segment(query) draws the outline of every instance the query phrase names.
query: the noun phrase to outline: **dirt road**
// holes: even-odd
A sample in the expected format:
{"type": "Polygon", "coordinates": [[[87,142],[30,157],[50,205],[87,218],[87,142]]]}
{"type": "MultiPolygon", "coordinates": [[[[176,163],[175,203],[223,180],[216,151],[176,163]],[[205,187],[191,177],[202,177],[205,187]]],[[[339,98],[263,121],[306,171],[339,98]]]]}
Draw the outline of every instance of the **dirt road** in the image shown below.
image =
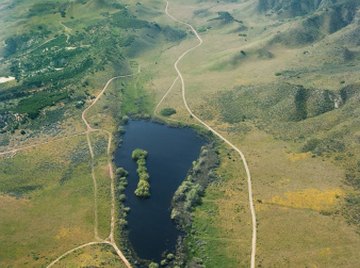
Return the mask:
{"type": "Polygon", "coordinates": [[[184,57],[197,48],[202,46],[203,42],[202,38],[194,28],[193,26],[178,19],[173,16],[169,13],[169,3],[167,0],[165,11],[166,15],[174,21],[186,26],[190,28],[197,38],[199,42],[193,47],[187,50],[181,55],[179,56],[177,60],[174,64],[174,67],[180,79],[182,88],[182,95],[184,104],[187,110],[191,116],[213,133],[227,144],[237,152],[241,158],[247,175],[248,190],[249,206],[251,214],[252,224],[252,233],[251,252],[251,256],[250,267],[255,268],[256,244],[257,227],[256,226],[256,217],[254,205],[253,200],[252,185],[252,181],[250,171],[245,157],[241,150],[239,149],[223,136],[194,114],[190,108],[187,102],[186,95],[186,91],[184,79],[178,65],[184,57]]]}

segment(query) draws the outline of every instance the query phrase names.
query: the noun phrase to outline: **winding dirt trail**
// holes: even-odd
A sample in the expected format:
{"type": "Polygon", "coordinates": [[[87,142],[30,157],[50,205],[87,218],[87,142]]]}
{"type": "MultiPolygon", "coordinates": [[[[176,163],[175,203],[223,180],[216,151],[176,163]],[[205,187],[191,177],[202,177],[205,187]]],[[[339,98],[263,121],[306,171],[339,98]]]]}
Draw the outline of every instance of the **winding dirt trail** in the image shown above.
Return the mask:
{"type": "MultiPolygon", "coordinates": [[[[69,250],[56,259],[47,266],[49,268],[68,255],[78,250],[88,246],[99,244],[107,244],[112,246],[116,252],[119,257],[128,268],[133,268],[129,262],[121,251],[116,244],[114,236],[116,219],[116,215],[115,208],[116,210],[115,189],[115,178],[113,170],[112,160],[111,155],[112,133],[106,130],[100,129],[96,129],[92,127],[86,118],[88,112],[100,99],[102,97],[109,86],[114,80],[121,78],[125,78],[133,76],[137,74],[130,74],[128,75],[123,75],[114,77],[107,81],[107,82],[103,88],[94,100],[82,113],[82,119],[85,124],[87,129],[85,133],[87,138],[88,147],[90,152],[91,160],[91,172],[93,181],[94,189],[94,218],[95,216],[94,225],[94,231],[95,241],[90,242],[79,246],[69,250]],[[98,235],[98,221],[97,198],[97,182],[95,173],[94,158],[95,157],[93,147],[91,143],[90,134],[93,132],[101,132],[105,133],[108,137],[107,153],[108,159],[108,164],[109,176],[111,180],[111,220],[110,233],[106,240],[101,239],[98,235]]],[[[140,73],[140,66],[137,72],[140,73]]]]}
{"type": "MultiPolygon", "coordinates": [[[[15,154],[19,151],[30,149],[39,146],[62,140],[86,134],[87,141],[91,159],[91,172],[94,188],[94,231],[95,241],[89,242],[69,250],[53,261],[46,267],[51,267],[63,258],[77,250],[89,246],[97,244],[108,244],[112,246],[120,258],[128,268],[132,267],[129,262],[116,244],[114,236],[116,219],[116,214],[115,183],[115,179],[112,162],[111,154],[112,134],[106,130],[93,128],[87,120],[86,117],[87,112],[95,105],[104,94],[107,89],[112,82],[117,79],[135,76],[137,74],[130,74],[128,75],[123,75],[114,77],[107,81],[107,82],[101,91],[91,104],[83,111],[81,117],[87,128],[85,132],[80,132],[70,136],[67,136],[36,144],[21,147],[2,152],[0,152],[0,156],[4,156],[10,154],[15,154]],[[109,176],[111,180],[111,220],[110,233],[106,240],[101,239],[98,235],[98,221],[97,198],[97,183],[94,164],[94,154],[93,147],[91,143],[90,134],[93,132],[104,132],[108,137],[107,153],[108,159],[108,164],[109,176]]],[[[141,71],[139,65],[138,74],[141,71]]]]}
{"type": "MultiPolygon", "coordinates": [[[[227,139],[215,130],[193,113],[189,106],[187,102],[186,95],[186,91],[184,79],[178,65],[184,57],[197,48],[202,46],[203,42],[202,38],[194,28],[193,26],[176,18],[169,13],[169,3],[170,2],[166,1],[165,14],[171,19],[176,22],[189,27],[199,41],[197,45],[187,50],[182,54],[178,58],[176,62],[174,63],[174,67],[178,75],[176,79],[180,78],[182,89],[182,95],[184,104],[187,110],[191,116],[222,140],[227,144],[239,154],[241,158],[247,175],[248,191],[249,206],[251,214],[252,224],[252,235],[251,252],[251,256],[250,267],[255,268],[256,244],[257,229],[256,222],[256,217],[253,199],[251,174],[245,157],[241,150],[234,145],[227,139]]],[[[174,85],[176,81],[175,79],[174,85]]]]}
{"type": "Polygon", "coordinates": [[[99,240],[98,231],[98,221],[97,198],[97,182],[95,173],[94,160],[94,153],[90,137],[91,132],[96,132],[94,131],[103,132],[109,137],[107,150],[109,170],[111,181],[112,204],[111,215],[111,229],[109,237],[112,238],[111,241],[114,242],[113,236],[114,238],[115,218],[115,201],[114,184],[113,180],[114,180],[112,165],[111,160],[111,149],[112,135],[109,131],[98,129],[94,129],[86,119],[86,115],[91,108],[98,102],[105,92],[111,83],[115,80],[121,78],[125,78],[133,76],[133,74],[126,75],[118,76],[114,77],[107,81],[107,82],[101,91],[94,100],[82,113],[82,119],[85,124],[87,128],[86,132],[85,132],[90,153],[91,159],[91,173],[93,181],[94,189],[94,201],[95,199],[94,210],[94,231],[95,239],[99,240]]]}
{"type": "Polygon", "coordinates": [[[71,36],[70,35],[71,31],[72,33],[72,29],[68,27],[64,24],[62,23],[64,22],[59,22],[60,25],[64,27],[64,34],[65,34],[67,38],[66,39],[66,43],[69,43],[69,40],[71,36]]]}
{"type": "Polygon", "coordinates": [[[85,244],[84,244],[70,250],[66,252],[60,256],[52,262],[47,266],[49,268],[56,264],[59,261],[63,258],[72,253],[78,250],[92,245],[103,244],[107,244],[107,242],[90,242],[85,244]]]}

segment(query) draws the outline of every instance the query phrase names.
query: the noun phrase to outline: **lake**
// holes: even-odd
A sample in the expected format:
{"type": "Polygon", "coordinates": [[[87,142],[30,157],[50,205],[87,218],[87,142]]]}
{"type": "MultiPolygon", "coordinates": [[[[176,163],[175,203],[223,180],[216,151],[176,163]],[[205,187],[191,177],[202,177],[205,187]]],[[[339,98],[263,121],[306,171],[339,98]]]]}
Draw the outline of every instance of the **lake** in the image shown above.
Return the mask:
{"type": "Polygon", "coordinates": [[[118,167],[123,167],[129,172],[128,181],[128,186],[125,191],[126,197],[125,205],[131,208],[128,218],[129,240],[136,253],[140,258],[159,262],[164,251],[174,251],[177,239],[180,234],[175,225],[170,218],[170,211],[171,201],[174,193],[186,176],[188,171],[191,167],[193,161],[197,159],[199,155],[201,146],[207,142],[192,129],[188,128],[176,128],[148,121],[136,120],[130,120],[125,127],[126,132],[123,136],[123,143],[116,149],[115,156],[115,162],[118,167]],[[147,166],[150,177],[151,195],[150,199],[140,199],[134,194],[138,181],[138,176],[136,172],[137,164],[131,157],[131,153],[135,148],[140,148],[148,151],[147,166]]]}

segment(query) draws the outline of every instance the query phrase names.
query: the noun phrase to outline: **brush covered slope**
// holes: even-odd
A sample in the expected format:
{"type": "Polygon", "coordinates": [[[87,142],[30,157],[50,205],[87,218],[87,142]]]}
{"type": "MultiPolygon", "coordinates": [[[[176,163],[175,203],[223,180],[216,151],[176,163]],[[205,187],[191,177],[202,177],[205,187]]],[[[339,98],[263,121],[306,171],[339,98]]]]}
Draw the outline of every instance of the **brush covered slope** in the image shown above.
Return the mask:
{"type": "MultiPolygon", "coordinates": [[[[360,5],[358,0],[170,0],[169,12],[176,17],[193,25],[204,41],[203,45],[184,57],[179,65],[185,81],[187,102],[194,113],[242,150],[247,158],[252,176],[258,230],[256,267],[357,267],[360,256],[360,157],[360,74],[360,5]]],[[[108,136],[99,132],[92,132],[89,139],[93,146],[96,189],[91,176],[91,157],[80,114],[96,97],[108,80],[115,76],[140,72],[134,77],[114,80],[105,93],[86,115],[91,126],[115,133],[120,119],[126,115],[148,117],[160,99],[159,111],[172,110],[172,114],[160,113],[161,119],[170,123],[197,124],[184,107],[179,79],[168,92],[176,76],[173,64],[183,52],[197,44],[194,34],[183,25],[172,22],[164,13],[165,2],[158,0],[127,1],[99,0],[32,0],[28,1],[3,1],[0,5],[0,78],[14,77],[0,85],[0,140],[1,152],[0,170],[0,266],[29,267],[46,266],[64,253],[82,244],[108,238],[111,227],[111,185],[108,172],[108,136]]],[[[187,208],[186,235],[175,257],[186,267],[250,267],[251,221],[249,208],[246,175],[237,153],[221,143],[213,150],[219,160],[214,169],[206,172],[211,181],[202,188],[195,206],[187,208]]],[[[58,266],[74,267],[83,266],[121,267],[122,263],[109,245],[94,245],[73,252],[58,262],[58,266]]],[[[126,214],[120,209],[116,219],[124,224],[126,214]]],[[[128,257],[131,250],[125,249],[115,231],[118,244],[128,257]]],[[[162,263],[171,267],[172,261],[162,263]]]]}
{"type": "MultiPolygon", "coordinates": [[[[104,244],[94,245],[70,252],[81,244],[108,239],[111,228],[112,189],[108,166],[108,149],[109,136],[103,131],[92,132],[88,141],[85,135],[86,127],[81,117],[84,109],[94,102],[108,80],[114,76],[134,74],[133,77],[120,79],[109,85],[104,94],[85,114],[86,119],[93,128],[116,132],[118,121],[126,114],[139,115],[150,114],[152,107],[152,98],[143,87],[152,75],[149,71],[142,72],[137,57],[165,43],[170,45],[186,36],[185,32],[164,22],[158,22],[158,3],[144,7],[131,1],[91,0],[2,1],[0,5],[0,78],[0,144],[1,148],[0,171],[0,267],[45,267],[65,252],[69,253],[55,265],[70,267],[89,266],[122,267],[122,261],[111,246],[104,244]],[[152,16],[138,16],[138,9],[146,9],[152,16]],[[88,147],[89,142],[92,146],[92,152],[88,147]]],[[[122,219],[122,214],[116,215],[116,222],[122,219]]],[[[122,241],[116,241],[121,248],[122,241]]]]}
{"type": "MultiPolygon", "coordinates": [[[[258,267],[300,267],[304,266],[349,267],[356,266],[359,255],[359,158],[360,148],[359,139],[360,123],[359,119],[360,81],[360,2],[355,0],[325,1],[285,1],[277,0],[241,1],[188,1],[171,2],[170,10],[176,17],[193,25],[204,41],[202,46],[191,52],[191,56],[185,57],[179,66],[185,79],[187,101],[194,113],[241,149],[248,160],[253,180],[253,188],[258,224],[257,256],[256,261],[258,267]]],[[[217,171],[221,179],[208,187],[201,204],[193,212],[193,222],[187,242],[191,265],[210,267],[248,267],[251,233],[247,196],[247,185],[241,162],[233,151],[224,148],[219,151],[221,163],[217,171]]],[[[164,102],[163,107],[173,107],[177,112],[171,119],[195,123],[181,104],[181,90],[177,84],[164,102]]],[[[167,64],[167,57],[175,55],[175,50],[167,52],[161,60],[167,64]]],[[[194,39],[184,43],[183,47],[189,47],[196,43],[194,39]]]]}

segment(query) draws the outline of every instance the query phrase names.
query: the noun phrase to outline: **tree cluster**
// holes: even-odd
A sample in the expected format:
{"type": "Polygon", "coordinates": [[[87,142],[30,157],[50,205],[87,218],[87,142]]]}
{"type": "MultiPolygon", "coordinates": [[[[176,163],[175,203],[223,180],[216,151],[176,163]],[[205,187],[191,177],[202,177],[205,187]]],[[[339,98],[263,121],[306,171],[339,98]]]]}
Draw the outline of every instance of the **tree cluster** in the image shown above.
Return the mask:
{"type": "Polygon", "coordinates": [[[150,186],[149,179],[150,177],[147,170],[146,165],[146,159],[148,154],[147,151],[140,149],[135,149],[132,153],[132,158],[136,161],[138,166],[137,171],[139,177],[139,181],[137,187],[135,191],[135,195],[141,198],[146,198],[150,197],[150,186]]]}

